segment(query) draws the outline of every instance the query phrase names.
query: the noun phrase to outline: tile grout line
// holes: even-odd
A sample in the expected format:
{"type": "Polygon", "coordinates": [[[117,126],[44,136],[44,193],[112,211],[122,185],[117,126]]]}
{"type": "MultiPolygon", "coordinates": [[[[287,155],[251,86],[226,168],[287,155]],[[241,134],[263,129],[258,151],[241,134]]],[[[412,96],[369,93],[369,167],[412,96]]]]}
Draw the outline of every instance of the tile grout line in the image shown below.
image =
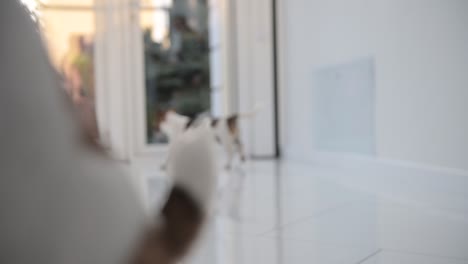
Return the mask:
{"type": "Polygon", "coordinates": [[[388,248],[381,249],[387,252],[391,252],[397,254],[402,254],[411,255],[422,256],[426,257],[444,259],[448,259],[456,261],[464,261],[462,262],[468,261],[468,259],[464,258],[449,256],[440,255],[436,255],[420,252],[416,252],[405,250],[392,249],[388,248]]]}
{"type": "Polygon", "coordinates": [[[269,229],[258,234],[256,235],[259,236],[265,236],[269,233],[273,231],[283,229],[294,224],[302,223],[312,218],[315,218],[320,216],[326,213],[335,211],[348,206],[351,206],[356,203],[360,200],[356,199],[358,200],[344,202],[337,205],[333,207],[327,208],[317,212],[304,216],[294,220],[288,221],[278,226],[275,226],[269,229]]]}
{"type": "Polygon", "coordinates": [[[331,211],[334,211],[344,207],[348,206],[353,203],[347,202],[346,202],[339,205],[329,208],[324,209],[320,211],[304,216],[297,219],[285,222],[280,225],[276,225],[266,231],[257,234],[257,236],[264,236],[271,232],[276,230],[280,230],[291,225],[304,222],[312,218],[314,218],[331,211]]]}
{"type": "Polygon", "coordinates": [[[374,252],[369,255],[361,260],[355,263],[358,264],[362,264],[373,257],[377,255],[381,252],[382,252],[382,249],[378,248],[380,249],[378,249],[374,252]]]}

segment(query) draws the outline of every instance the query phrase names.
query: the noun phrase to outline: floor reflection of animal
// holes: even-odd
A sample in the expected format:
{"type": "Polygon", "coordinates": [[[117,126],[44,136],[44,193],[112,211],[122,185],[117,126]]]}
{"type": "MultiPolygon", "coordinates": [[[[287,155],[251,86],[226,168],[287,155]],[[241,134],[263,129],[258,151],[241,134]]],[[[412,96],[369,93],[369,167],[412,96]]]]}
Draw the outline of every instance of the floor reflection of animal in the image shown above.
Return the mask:
{"type": "Polygon", "coordinates": [[[0,1],[0,15],[2,19],[1,34],[8,37],[2,39],[0,50],[0,78],[2,85],[0,92],[0,118],[2,125],[0,136],[0,205],[2,211],[0,230],[0,263],[12,263],[16,264],[37,263],[60,264],[64,263],[87,264],[176,264],[185,255],[198,235],[205,218],[207,205],[214,189],[214,160],[212,132],[209,122],[181,133],[173,147],[171,170],[175,183],[160,214],[148,217],[125,165],[111,159],[95,140],[96,132],[92,129],[94,120],[88,112],[81,114],[81,126],[74,108],[67,101],[62,88],[52,69],[39,34],[28,13],[19,1],[0,1]]]}
{"type": "Polygon", "coordinates": [[[161,131],[167,135],[169,143],[168,153],[162,167],[164,170],[167,166],[168,162],[170,162],[172,149],[172,144],[184,130],[196,125],[199,120],[208,119],[211,121],[211,127],[213,131],[214,139],[218,144],[220,144],[226,154],[226,169],[231,169],[234,158],[235,158],[237,154],[242,162],[246,161],[246,156],[243,144],[241,140],[239,122],[242,118],[246,118],[254,116],[261,108],[261,106],[257,105],[252,112],[233,114],[226,117],[217,118],[209,117],[202,115],[196,118],[192,118],[179,114],[175,110],[170,110],[165,113],[162,119],[160,126],[161,131]]]}

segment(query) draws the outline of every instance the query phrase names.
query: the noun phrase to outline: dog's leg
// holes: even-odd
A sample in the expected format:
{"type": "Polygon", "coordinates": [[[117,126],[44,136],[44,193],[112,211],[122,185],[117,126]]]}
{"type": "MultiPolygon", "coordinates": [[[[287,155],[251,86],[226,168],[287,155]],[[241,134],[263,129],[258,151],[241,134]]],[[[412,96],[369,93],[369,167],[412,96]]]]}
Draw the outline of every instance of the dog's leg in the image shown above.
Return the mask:
{"type": "Polygon", "coordinates": [[[171,155],[173,142],[175,137],[174,132],[174,130],[170,124],[165,120],[160,124],[160,128],[163,133],[165,133],[168,139],[168,149],[165,157],[162,164],[161,163],[160,169],[164,171],[166,170],[170,161],[170,157],[171,155]]]}
{"type": "Polygon", "coordinates": [[[167,170],[168,167],[170,163],[172,158],[171,158],[173,150],[173,144],[174,139],[172,138],[171,138],[168,143],[168,147],[166,155],[160,168],[164,171],[167,170]]]}
{"type": "Polygon", "coordinates": [[[242,143],[238,137],[237,137],[234,142],[236,147],[236,149],[240,156],[240,159],[243,163],[244,162],[246,161],[246,157],[244,147],[242,143]]]}
{"type": "Polygon", "coordinates": [[[227,170],[231,170],[233,161],[234,160],[235,148],[232,142],[228,142],[225,144],[226,158],[226,162],[225,169],[227,170]]]}
{"type": "Polygon", "coordinates": [[[232,159],[233,161],[232,155],[229,155],[228,157],[228,161],[226,162],[225,169],[229,171],[230,170],[232,169],[232,159]]]}
{"type": "Polygon", "coordinates": [[[168,144],[168,150],[165,157],[163,162],[160,167],[160,169],[164,171],[167,170],[168,164],[170,163],[171,155],[172,150],[171,152],[172,146],[170,141],[168,144]]]}

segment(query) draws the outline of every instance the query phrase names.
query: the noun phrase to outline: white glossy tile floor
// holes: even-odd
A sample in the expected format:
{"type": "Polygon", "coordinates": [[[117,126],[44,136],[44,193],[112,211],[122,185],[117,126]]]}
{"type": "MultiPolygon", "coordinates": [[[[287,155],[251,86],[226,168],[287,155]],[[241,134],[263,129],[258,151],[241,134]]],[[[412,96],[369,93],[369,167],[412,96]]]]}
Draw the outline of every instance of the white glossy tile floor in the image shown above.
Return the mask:
{"type": "MultiPolygon", "coordinates": [[[[332,176],[318,169],[293,163],[268,161],[269,162],[255,162],[221,175],[218,194],[211,219],[198,245],[183,263],[204,264],[294,264],[298,263],[339,264],[468,264],[468,217],[467,210],[449,210],[430,199],[426,203],[415,203],[410,200],[412,190],[389,190],[366,188],[356,188],[360,183],[348,184],[351,180],[332,176]],[[406,199],[398,199],[400,194],[406,199]],[[388,193],[396,194],[389,197],[388,193]]],[[[149,180],[150,196],[157,202],[161,189],[161,180],[156,177],[149,180]]],[[[424,190],[424,186],[418,190],[418,197],[425,192],[427,197],[431,197],[431,189],[424,190]]],[[[333,172],[346,176],[347,170],[333,172]]],[[[367,179],[363,176],[359,180],[367,179]]]]}

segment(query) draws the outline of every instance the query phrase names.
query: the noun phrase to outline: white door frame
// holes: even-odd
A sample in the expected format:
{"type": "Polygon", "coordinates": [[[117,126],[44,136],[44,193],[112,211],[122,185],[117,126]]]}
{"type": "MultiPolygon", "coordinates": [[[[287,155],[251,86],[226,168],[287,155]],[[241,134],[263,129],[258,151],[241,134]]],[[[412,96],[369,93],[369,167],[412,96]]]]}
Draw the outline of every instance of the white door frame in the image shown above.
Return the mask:
{"type": "Polygon", "coordinates": [[[254,157],[263,158],[272,158],[276,156],[275,119],[274,71],[273,65],[274,61],[273,28],[273,11],[272,0],[238,0],[235,5],[237,15],[237,42],[238,66],[237,79],[239,80],[238,87],[238,93],[239,111],[244,112],[250,111],[254,108],[255,104],[260,103],[265,107],[250,120],[243,125],[242,133],[249,148],[248,152],[254,157]]]}

